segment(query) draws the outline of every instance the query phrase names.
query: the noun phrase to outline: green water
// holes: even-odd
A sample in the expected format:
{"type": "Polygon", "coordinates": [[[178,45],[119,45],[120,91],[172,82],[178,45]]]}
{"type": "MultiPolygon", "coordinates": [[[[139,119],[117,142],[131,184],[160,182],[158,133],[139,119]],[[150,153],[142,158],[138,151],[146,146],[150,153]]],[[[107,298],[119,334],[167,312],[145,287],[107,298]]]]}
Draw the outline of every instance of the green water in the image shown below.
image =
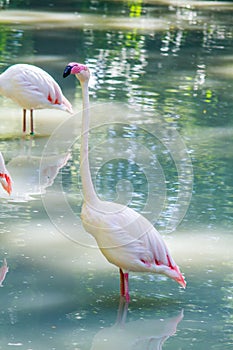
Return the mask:
{"type": "Polygon", "coordinates": [[[231,349],[233,344],[232,309],[232,262],[233,252],[232,219],[233,215],[232,154],[232,81],[233,77],[232,58],[232,3],[223,1],[90,1],[35,1],[11,1],[0,13],[0,40],[1,72],[11,64],[22,62],[34,64],[46,70],[57,80],[66,96],[73,104],[74,116],[53,110],[35,111],[36,136],[22,138],[22,111],[10,100],[0,96],[0,147],[13,180],[13,194],[9,197],[0,188],[1,204],[0,233],[0,266],[5,257],[10,268],[0,291],[0,349],[120,349],[231,349]],[[165,277],[147,274],[130,274],[131,304],[118,315],[119,297],[119,281],[118,270],[107,262],[96,247],[94,240],[83,230],[79,216],[82,203],[82,193],[79,172],[79,162],[81,123],[81,91],[79,83],[73,76],[63,80],[62,71],[69,61],[85,62],[90,68],[92,75],[90,82],[91,109],[90,158],[93,179],[97,193],[101,198],[126,204],[143,214],[159,229],[186,278],[187,287],[185,291],[165,277]]]}

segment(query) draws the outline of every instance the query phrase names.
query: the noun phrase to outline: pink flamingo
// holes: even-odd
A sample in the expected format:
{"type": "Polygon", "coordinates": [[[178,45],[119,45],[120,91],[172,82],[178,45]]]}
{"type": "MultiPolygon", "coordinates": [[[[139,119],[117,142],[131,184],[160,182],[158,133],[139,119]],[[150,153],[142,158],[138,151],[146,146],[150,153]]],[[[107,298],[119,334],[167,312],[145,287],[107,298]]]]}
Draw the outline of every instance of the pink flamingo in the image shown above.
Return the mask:
{"type": "Polygon", "coordinates": [[[2,186],[8,193],[10,196],[12,189],[12,181],[9,173],[6,168],[4,159],[1,152],[0,153],[0,182],[2,186]]]}
{"type": "Polygon", "coordinates": [[[100,200],[96,193],[92,182],[89,164],[88,153],[89,108],[89,97],[88,86],[90,75],[88,67],[79,63],[73,62],[67,65],[63,74],[63,78],[73,73],[80,82],[82,90],[83,106],[81,143],[80,158],[80,171],[82,183],[84,200],[81,213],[81,219],[85,230],[94,236],[101,251],[109,262],[119,267],[120,271],[120,290],[121,296],[124,296],[127,303],[130,301],[129,291],[128,276],[129,271],[164,274],[177,282],[185,289],[186,283],[184,278],[172,257],[166,245],[158,231],[154,227],[147,219],[132,209],[126,206],[117,203],[100,200]]]}
{"type": "Polygon", "coordinates": [[[54,108],[66,111],[72,114],[72,107],[70,103],[63,94],[57,82],[46,72],[40,68],[33,65],[25,64],[15,64],[9,68],[0,75],[0,94],[12,99],[15,102],[23,108],[23,133],[26,133],[26,111],[30,109],[30,114],[31,134],[34,135],[33,116],[33,110],[37,109],[54,108]]]}
{"type": "Polygon", "coordinates": [[[5,279],[7,272],[8,274],[9,268],[10,267],[8,267],[6,259],[4,257],[3,264],[0,268],[0,287],[3,287],[3,284],[2,284],[5,279]]]}

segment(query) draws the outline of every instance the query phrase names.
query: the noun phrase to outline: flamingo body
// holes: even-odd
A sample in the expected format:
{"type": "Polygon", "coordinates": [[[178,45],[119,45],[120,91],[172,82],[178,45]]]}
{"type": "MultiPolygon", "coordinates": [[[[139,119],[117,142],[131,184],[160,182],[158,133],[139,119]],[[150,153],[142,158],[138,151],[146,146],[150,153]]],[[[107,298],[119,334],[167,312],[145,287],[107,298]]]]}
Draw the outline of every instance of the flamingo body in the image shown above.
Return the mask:
{"type": "MultiPolygon", "coordinates": [[[[33,124],[33,111],[35,109],[55,108],[72,113],[72,107],[70,103],[63,94],[61,89],[56,81],[46,72],[40,68],[33,65],[25,64],[15,64],[3,72],[0,76],[0,94],[1,94],[11,99],[22,107],[24,111],[24,125],[23,130],[25,133],[26,115],[26,110],[31,110],[31,123],[33,124]]],[[[31,133],[33,133],[33,126],[31,124],[31,133]]]]}
{"type": "Polygon", "coordinates": [[[0,182],[4,190],[10,195],[12,190],[12,182],[11,177],[9,173],[6,168],[4,159],[1,152],[0,153],[0,182]]]}
{"type": "Polygon", "coordinates": [[[113,202],[101,201],[96,194],[92,181],[90,172],[88,156],[89,105],[88,82],[89,82],[90,74],[88,67],[78,63],[72,62],[65,68],[63,76],[65,77],[70,74],[74,74],[80,82],[82,90],[83,104],[83,113],[80,158],[80,170],[83,190],[84,202],[81,213],[81,218],[85,230],[94,236],[101,251],[108,261],[120,268],[120,285],[121,295],[125,297],[127,303],[130,300],[128,282],[128,271],[157,273],[166,275],[177,282],[185,289],[186,283],[184,278],[172,257],[161,235],[147,219],[129,207],[113,202]]]}
{"type": "Polygon", "coordinates": [[[164,241],[159,233],[147,219],[129,207],[116,203],[98,200],[94,206],[85,202],[82,207],[81,217],[85,230],[94,236],[100,249],[109,262],[119,267],[124,271],[149,272],[164,274],[173,279],[185,287],[185,281],[173,259],[164,241]]]}

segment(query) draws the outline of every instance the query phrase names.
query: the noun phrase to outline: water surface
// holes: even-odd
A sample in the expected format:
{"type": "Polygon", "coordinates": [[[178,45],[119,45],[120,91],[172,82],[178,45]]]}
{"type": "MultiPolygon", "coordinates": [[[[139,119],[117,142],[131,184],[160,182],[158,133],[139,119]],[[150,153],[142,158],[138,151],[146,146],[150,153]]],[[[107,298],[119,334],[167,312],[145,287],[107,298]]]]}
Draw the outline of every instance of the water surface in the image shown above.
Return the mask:
{"type": "Polygon", "coordinates": [[[0,130],[0,148],[14,181],[12,194],[9,198],[1,188],[0,265],[5,257],[10,268],[1,288],[0,331],[0,349],[113,349],[121,347],[125,349],[231,349],[233,344],[232,330],[232,216],[233,212],[232,189],[232,76],[232,3],[223,1],[135,1],[61,1],[57,2],[31,1],[26,4],[12,1],[0,13],[0,50],[2,71],[11,64],[21,62],[35,64],[49,72],[58,82],[73,105],[75,112],[74,116],[52,110],[35,111],[36,136],[23,138],[21,109],[10,100],[0,96],[1,125],[0,130]],[[86,62],[93,73],[90,83],[91,107],[90,162],[97,193],[101,198],[127,204],[147,217],[162,233],[176,261],[186,276],[187,287],[184,291],[173,282],[161,276],[130,274],[131,302],[127,311],[119,299],[119,283],[118,270],[107,262],[96,247],[94,240],[83,230],[79,216],[82,202],[79,168],[81,113],[81,92],[79,83],[72,77],[63,80],[62,73],[65,66],[70,61],[86,62]]]}

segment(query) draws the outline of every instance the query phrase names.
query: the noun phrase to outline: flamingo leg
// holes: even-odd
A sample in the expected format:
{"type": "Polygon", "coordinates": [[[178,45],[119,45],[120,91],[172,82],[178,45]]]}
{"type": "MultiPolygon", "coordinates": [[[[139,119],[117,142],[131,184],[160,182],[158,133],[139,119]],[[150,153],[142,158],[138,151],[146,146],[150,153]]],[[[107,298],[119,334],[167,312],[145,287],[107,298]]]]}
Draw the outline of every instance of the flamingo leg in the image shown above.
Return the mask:
{"type": "Polygon", "coordinates": [[[124,281],[125,295],[126,303],[129,303],[130,302],[129,287],[128,277],[128,273],[124,273],[124,281]]]}
{"type": "Polygon", "coordinates": [[[120,295],[125,297],[126,303],[129,303],[130,301],[129,290],[128,273],[124,273],[121,268],[120,271],[120,295]]]}
{"type": "Polygon", "coordinates": [[[125,292],[124,279],[124,274],[121,268],[120,268],[119,272],[120,270],[120,294],[121,296],[125,296],[125,292]]]}
{"type": "Polygon", "coordinates": [[[34,135],[34,131],[33,120],[33,109],[31,109],[30,112],[30,122],[31,130],[30,134],[33,135],[34,135]]]}
{"type": "Polygon", "coordinates": [[[23,133],[27,132],[26,131],[26,109],[23,109],[23,133]]]}

